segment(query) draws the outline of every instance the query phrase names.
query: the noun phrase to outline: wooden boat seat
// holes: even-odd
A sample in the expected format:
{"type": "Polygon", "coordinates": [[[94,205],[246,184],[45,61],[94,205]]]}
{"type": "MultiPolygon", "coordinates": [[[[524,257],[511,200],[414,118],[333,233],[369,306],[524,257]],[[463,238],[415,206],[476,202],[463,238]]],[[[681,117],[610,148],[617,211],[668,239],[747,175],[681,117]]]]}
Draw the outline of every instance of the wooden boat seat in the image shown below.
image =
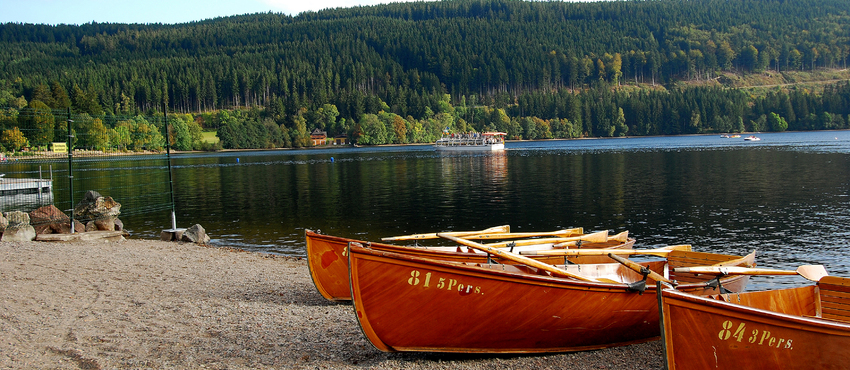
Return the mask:
{"type": "Polygon", "coordinates": [[[832,276],[824,276],[817,284],[819,293],[822,318],[832,320],[850,323],[850,278],[844,278],[832,276]]]}

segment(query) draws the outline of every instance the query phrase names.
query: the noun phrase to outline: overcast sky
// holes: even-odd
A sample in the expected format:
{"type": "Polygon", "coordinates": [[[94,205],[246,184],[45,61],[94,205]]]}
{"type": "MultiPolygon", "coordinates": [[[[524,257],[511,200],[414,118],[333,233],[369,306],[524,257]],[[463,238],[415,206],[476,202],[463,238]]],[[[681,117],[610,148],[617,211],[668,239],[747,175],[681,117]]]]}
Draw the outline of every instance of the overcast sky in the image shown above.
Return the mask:
{"type": "Polygon", "coordinates": [[[232,0],[228,1],[220,0],[0,0],[0,23],[71,24],[82,24],[94,21],[100,23],[165,23],[169,24],[190,22],[225,16],[267,12],[281,13],[293,15],[309,10],[316,11],[327,8],[347,7],[413,0],[232,0]]]}

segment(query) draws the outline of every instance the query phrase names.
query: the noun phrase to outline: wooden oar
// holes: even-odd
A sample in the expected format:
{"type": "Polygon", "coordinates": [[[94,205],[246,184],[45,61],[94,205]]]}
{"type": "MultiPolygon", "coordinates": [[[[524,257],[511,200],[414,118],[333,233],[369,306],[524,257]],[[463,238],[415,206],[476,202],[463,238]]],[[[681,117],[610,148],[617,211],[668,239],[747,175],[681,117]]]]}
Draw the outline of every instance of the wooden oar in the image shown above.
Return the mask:
{"type": "MultiPolygon", "coordinates": [[[[606,241],[608,232],[606,231],[601,231],[599,232],[590,234],[586,234],[572,237],[546,238],[530,239],[511,241],[505,241],[485,244],[487,246],[499,248],[507,247],[510,245],[517,246],[521,246],[543,244],[553,244],[568,241],[576,241],[580,240],[586,242],[600,243],[606,241]]],[[[465,239],[470,239],[472,238],[462,237],[465,239]]]]}
{"type": "Polygon", "coordinates": [[[661,281],[672,285],[676,285],[676,283],[655,272],[651,270],[647,267],[612,253],[607,256],[613,259],[635,271],[641,274],[644,274],[644,272],[648,272],[649,277],[656,281],[661,281]]]}
{"type": "MultiPolygon", "coordinates": [[[[453,232],[447,232],[448,235],[469,237],[476,235],[494,233],[509,233],[510,229],[509,225],[504,225],[477,231],[453,232]]],[[[410,240],[433,239],[439,238],[436,233],[427,233],[425,234],[415,234],[391,237],[385,237],[380,240],[384,241],[393,241],[410,240]]]]}
{"type": "MultiPolygon", "coordinates": [[[[624,231],[613,236],[608,236],[604,242],[616,241],[622,243],[628,242],[628,231],[624,231]]],[[[553,248],[564,248],[573,247],[577,245],[579,241],[569,241],[560,243],[553,245],[553,248]]],[[[582,242],[589,242],[600,243],[600,242],[585,240],[579,240],[582,242]]],[[[591,233],[587,235],[592,235],[591,233]]]]}
{"type": "MultiPolygon", "coordinates": [[[[612,236],[608,236],[607,242],[618,241],[616,242],[624,243],[628,241],[628,231],[624,231],[612,236]]],[[[553,248],[567,248],[574,247],[578,245],[580,241],[570,241],[566,242],[560,243],[553,245],[553,248]]]]}
{"type": "Polygon", "coordinates": [[[794,270],[781,270],[754,268],[731,266],[702,266],[674,268],[673,271],[679,273],[689,273],[713,275],[799,275],[809,280],[817,282],[823,277],[829,275],[823,265],[803,265],[794,270]]]}
{"type": "Polygon", "coordinates": [[[526,238],[546,236],[553,236],[568,237],[583,234],[583,228],[573,228],[571,229],[565,229],[548,232],[527,232],[505,233],[494,233],[482,234],[471,236],[464,236],[463,239],[477,239],[481,240],[486,239],[490,239],[494,240],[499,239],[511,239],[526,238]]]}
{"type": "Polygon", "coordinates": [[[628,240],[628,236],[629,232],[628,231],[624,231],[617,234],[608,237],[608,241],[617,241],[623,243],[627,242],[628,240]]]}
{"type": "Polygon", "coordinates": [[[610,254],[625,255],[651,255],[665,257],[672,251],[691,251],[691,245],[678,245],[654,249],[646,249],[642,250],[638,249],[563,249],[553,250],[523,251],[519,253],[523,255],[534,255],[577,256],[602,256],[610,254]]]}
{"type": "Polygon", "coordinates": [[[486,246],[499,248],[506,247],[511,243],[515,246],[540,244],[559,243],[571,241],[579,241],[595,243],[601,243],[608,240],[608,230],[602,231],[590,234],[586,234],[573,237],[553,238],[530,239],[519,241],[508,241],[486,244],[486,246]]]}
{"type": "Polygon", "coordinates": [[[754,261],[756,251],[754,250],[751,254],[735,259],[727,261],[716,263],[711,266],[721,267],[726,266],[738,266],[744,263],[747,265],[741,267],[753,267],[755,263],[747,261],[754,261]]]}
{"type": "Polygon", "coordinates": [[[578,280],[596,282],[597,280],[583,276],[571,273],[551,265],[546,264],[535,260],[512,253],[502,249],[491,247],[478,243],[442,233],[438,233],[438,236],[455,242],[464,245],[504,258],[515,262],[547,271],[557,276],[573,278],[578,280]]]}

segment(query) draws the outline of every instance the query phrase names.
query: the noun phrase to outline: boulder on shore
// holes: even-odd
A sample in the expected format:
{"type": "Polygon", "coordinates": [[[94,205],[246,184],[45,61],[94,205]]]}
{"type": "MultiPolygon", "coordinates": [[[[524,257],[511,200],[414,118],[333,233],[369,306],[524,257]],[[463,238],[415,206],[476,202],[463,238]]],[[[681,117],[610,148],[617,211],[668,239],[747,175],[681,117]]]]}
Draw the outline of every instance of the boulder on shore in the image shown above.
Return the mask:
{"type": "Polygon", "coordinates": [[[105,219],[115,219],[120,213],[121,204],[117,202],[111,197],[105,197],[96,191],[90,189],[86,194],[83,200],[80,201],[75,208],[74,216],[84,222],[105,219]]]}
{"type": "Polygon", "coordinates": [[[8,225],[4,231],[2,237],[0,237],[0,241],[31,241],[35,239],[36,235],[35,229],[30,224],[30,218],[27,213],[19,211],[13,211],[3,214],[8,221],[8,225]]]}
{"type": "Polygon", "coordinates": [[[70,217],[53,205],[47,205],[34,210],[29,213],[30,223],[34,228],[37,234],[66,233],[70,233],[70,217]]]}
{"type": "Polygon", "coordinates": [[[107,196],[103,196],[96,191],[90,190],[86,194],[83,200],[80,201],[75,208],[75,218],[77,218],[85,224],[84,231],[119,231],[123,230],[123,223],[116,218],[120,213],[121,204],[117,202],[112,198],[107,196]]]}
{"type": "Polygon", "coordinates": [[[187,229],[183,232],[180,240],[185,242],[189,242],[196,243],[201,245],[205,245],[210,242],[210,237],[206,233],[204,228],[199,224],[195,224],[187,229]]]}

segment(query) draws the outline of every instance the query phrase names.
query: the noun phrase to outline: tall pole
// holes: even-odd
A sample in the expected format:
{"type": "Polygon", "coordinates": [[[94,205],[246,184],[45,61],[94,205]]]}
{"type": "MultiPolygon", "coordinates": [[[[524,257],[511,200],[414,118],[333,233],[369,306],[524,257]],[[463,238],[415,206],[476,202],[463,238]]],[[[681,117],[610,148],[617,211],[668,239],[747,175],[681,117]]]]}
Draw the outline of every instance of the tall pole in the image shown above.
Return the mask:
{"type": "Polygon", "coordinates": [[[163,102],[164,113],[165,123],[164,121],[165,129],[165,135],[167,155],[168,166],[169,182],[170,191],[171,207],[171,216],[172,230],[177,230],[176,217],[176,210],[174,194],[173,183],[172,168],[170,154],[170,139],[168,123],[167,118],[167,104],[163,102]]]}
{"type": "Polygon", "coordinates": [[[69,106],[67,109],[67,142],[69,182],[69,190],[71,207],[70,214],[70,226],[71,234],[75,234],[74,212],[75,214],[73,178],[72,165],[73,159],[73,155],[72,138],[73,140],[72,127],[71,110],[69,106]]]}

